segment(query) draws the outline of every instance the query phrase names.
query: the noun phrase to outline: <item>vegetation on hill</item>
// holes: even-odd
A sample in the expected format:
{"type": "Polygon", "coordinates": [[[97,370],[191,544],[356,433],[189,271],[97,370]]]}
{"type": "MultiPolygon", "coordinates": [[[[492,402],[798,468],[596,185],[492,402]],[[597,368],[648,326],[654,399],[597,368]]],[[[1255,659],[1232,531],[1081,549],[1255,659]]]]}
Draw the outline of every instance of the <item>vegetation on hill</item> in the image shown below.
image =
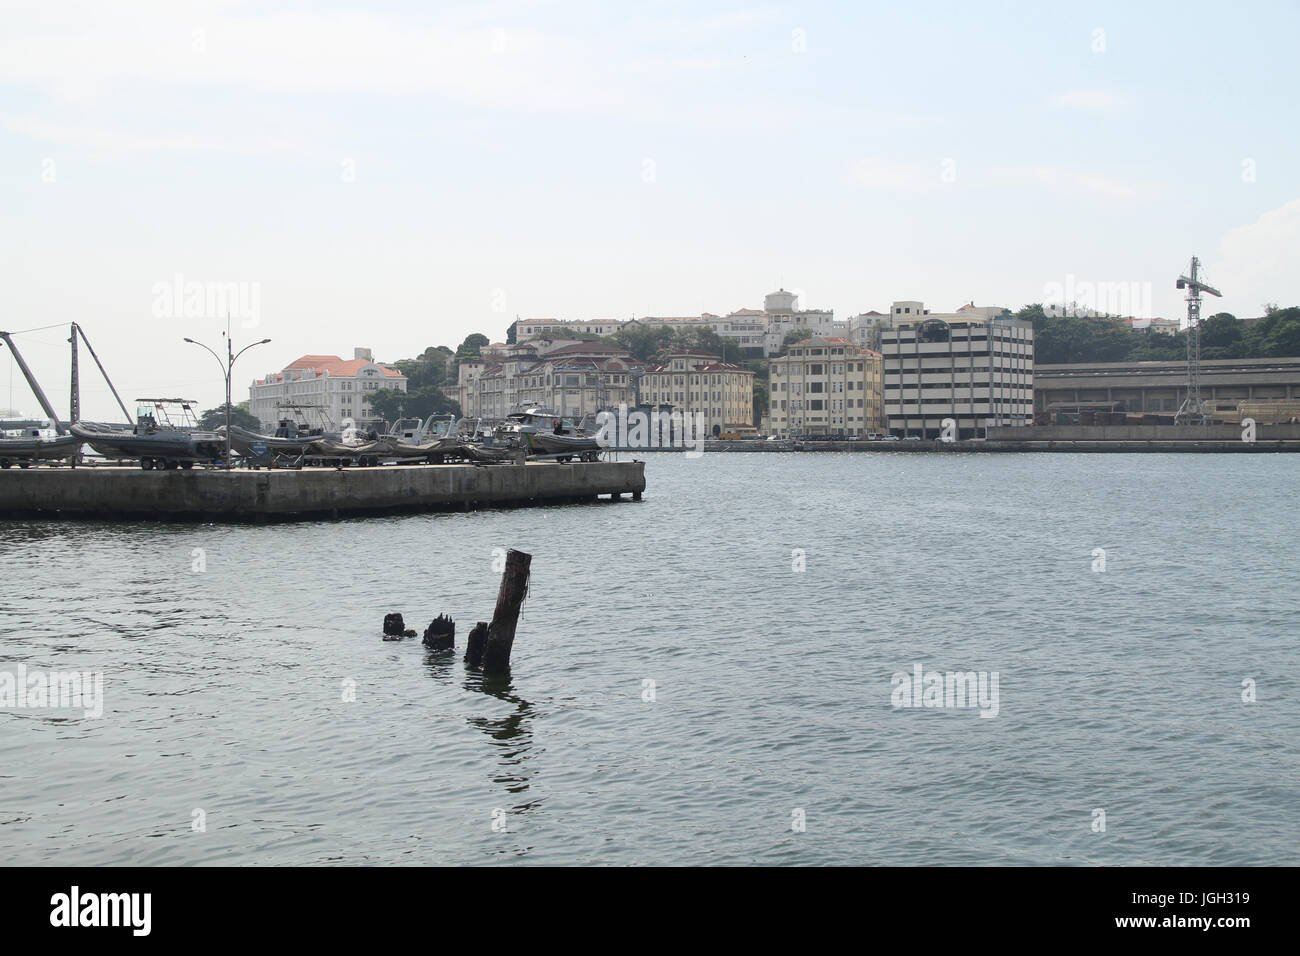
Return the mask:
{"type": "MultiPolygon", "coordinates": [[[[1041,304],[1029,304],[1016,313],[1017,318],[1032,320],[1034,326],[1035,364],[1064,364],[1176,360],[1187,356],[1186,333],[1182,331],[1172,334],[1146,329],[1134,329],[1118,317],[1047,316],[1041,304]]],[[[1201,354],[1204,359],[1264,358],[1300,355],[1300,307],[1281,309],[1270,307],[1268,313],[1258,321],[1246,323],[1229,313],[1217,313],[1201,321],[1201,354]]]]}

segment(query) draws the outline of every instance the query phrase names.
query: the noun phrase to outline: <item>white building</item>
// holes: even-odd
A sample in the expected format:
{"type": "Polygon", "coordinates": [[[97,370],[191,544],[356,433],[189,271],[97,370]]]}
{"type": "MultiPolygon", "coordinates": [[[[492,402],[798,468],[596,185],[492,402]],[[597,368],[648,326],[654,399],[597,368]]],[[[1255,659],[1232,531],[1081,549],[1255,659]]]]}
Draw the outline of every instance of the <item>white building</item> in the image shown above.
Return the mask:
{"type": "Polygon", "coordinates": [[[516,342],[521,343],[529,339],[538,338],[563,339],[578,333],[584,333],[605,336],[612,335],[626,323],[627,319],[585,320],[562,320],[551,318],[517,319],[515,324],[516,328],[516,342]]]}
{"type": "Polygon", "coordinates": [[[859,347],[878,351],[881,331],[890,325],[890,316],[874,310],[850,317],[847,321],[849,340],[859,347]]]}
{"type": "Polygon", "coordinates": [[[303,410],[302,415],[309,424],[325,424],[340,428],[349,419],[358,422],[375,418],[368,401],[369,395],[380,389],[407,391],[407,379],[398,371],[374,362],[369,349],[356,348],[353,360],[344,360],[336,355],[305,355],[278,372],[272,372],[250,385],[250,411],[261,423],[263,430],[272,431],[281,419],[296,417],[288,405],[314,406],[303,410]]]}
{"type": "Polygon", "coordinates": [[[780,352],[787,332],[806,329],[817,336],[847,336],[851,330],[848,322],[835,320],[832,310],[801,310],[796,293],[780,289],[765,297],[764,310],[740,308],[724,316],[705,312],[698,316],[645,316],[627,320],[601,320],[517,319],[516,324],[516,339],[519,344],[536,339],[562,339],[577,332],[608,336],[631,324],[679,329],[707,328],[722,337],[735,339],[747,355],[767,357],[780,352]]]}
{"type": "Polygon", "coordinates": [[[952,419],[960,438],[982,437],[983,429],[991,425],[1028,425],[1033,419],[1033,323],[1013,318],[1007,309],[966,307],[942,316],[928,314],[918,302],[894,303],[912,311],[892,314],[893,324],[881,334],[884,369],[884,413],[889,431],[895,435],[934,438],[941,436],[945,419],[952,419]]]}
{"type": "Polygon", "coordinates": [[[1180,331],[1182,323],[1176,319],[1169,319],[1158,317],[1148,319],[1130,318],[1123,320],[1133,329],[1138,330],[1149,329],[1155,333],[1173,335],[1180,331]]]}
{"type": "Polygon", "coordinates": [[[800,309],[797,295],[782,288],[765,296],[763,311],[767,326],[764,342],[764,356],[774,355],[782,349],[785,337],[789,332],[806,330],[819,337],[844,337],[849,331],[848,322],[836,321],[832,310],[800,309]]]}

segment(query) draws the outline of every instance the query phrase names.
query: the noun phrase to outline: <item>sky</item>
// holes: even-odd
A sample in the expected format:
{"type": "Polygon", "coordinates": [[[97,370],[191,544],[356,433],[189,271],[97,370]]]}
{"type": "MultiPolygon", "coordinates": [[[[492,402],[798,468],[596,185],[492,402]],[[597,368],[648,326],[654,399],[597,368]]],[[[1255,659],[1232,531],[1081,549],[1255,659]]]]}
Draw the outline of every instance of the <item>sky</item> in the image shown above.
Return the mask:
{"type": "MultiPolygon", "coordinates": [[[[181,396],[210,408],[223,400],[223,372],[188,336],[222,352],[226,300],[236,349],[268,337],[234,365],[234,399],[246,399],[249,382],[306,354],[351,355],[360,346],[389,362],[479,332],[498,342],[515,316],[592,319],[756,309],[779,286],[799,292],[801,304],[846,317],[908,298],[947,312],[968,301],[1014,308],[1064,295],[1135,314],[1183,317],[1186,305],[1173,283],[1195,254],[1222,293],[1205,311],[1257,316],[1265,303],[1300,304],[1300,145],[1294,60],[1300,5],[1289,3],[712,3],[482,2],[466,4],[0,0],[0,329],[25,332],[15,338],[61,415],[68,404],[67,323],[81,324],[124,398],[181,396]]],[[[36,415],[37,407],[6,351],[0,358],[0,406],[36,415]]],[[[82,371],[83,418],[121,419],[107,389],[91,369],[82,371]]]]}

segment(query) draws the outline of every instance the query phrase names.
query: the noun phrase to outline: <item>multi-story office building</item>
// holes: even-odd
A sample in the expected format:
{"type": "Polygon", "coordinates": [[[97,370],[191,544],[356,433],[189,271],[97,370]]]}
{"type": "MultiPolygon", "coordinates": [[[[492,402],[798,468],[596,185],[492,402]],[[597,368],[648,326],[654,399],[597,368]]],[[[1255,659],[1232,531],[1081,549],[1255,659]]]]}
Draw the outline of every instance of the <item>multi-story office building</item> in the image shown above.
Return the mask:
{"type": "Polygon", "coordinates": [[[303,406],[300,416],[312,425],[325,424],[339,427],[349,420],[359,423],[376,419],[368,401],[371,394],[380,389],[407,391],[407,378],[396,370],[374,362],[370,349],[356,348],[353,360],[344,360],[336,355],[305,355],[283,369],[253,382],[250,388],[250,412],[258,418],[264,430],[273,430],[281,419],[296,417],[291,405],[303,406]]]}
{"type": "Polygon", "coordinates": [[[842,337],[814,337],[790,345],[785,356],[773,358],[770,363],[769,402],[767,425],[769,433],[784,438],[810,435],[863,436],[883,432],[882,405],[882,357],[880,353],[857,346],[842,337]]]}
{"type": "Polygon", "coordinates": [[[738,364],[721,361],[718,355],[699,350],[682,349],[671,352],[663,363],[649,366],[641,378],[640,404],[655,407],[666,406],[687,415],[703,414],[707,433],[712,435],[753,429],[753,372],[738,364]]]}
{"type": "Polygon", "coordinates": [[[1032,322],[1014,319],[1008,311],[967,306],[943,317],[927,314],[919,302],[895,303],[891,326],[881,332],[884,367],[884,411],[889,432],[902,437],[941,437],[946,419],[952,419],[959,438],[981,437],[989,425],[1031,425],[1033,417],[1033,329],[1032,322]]]}

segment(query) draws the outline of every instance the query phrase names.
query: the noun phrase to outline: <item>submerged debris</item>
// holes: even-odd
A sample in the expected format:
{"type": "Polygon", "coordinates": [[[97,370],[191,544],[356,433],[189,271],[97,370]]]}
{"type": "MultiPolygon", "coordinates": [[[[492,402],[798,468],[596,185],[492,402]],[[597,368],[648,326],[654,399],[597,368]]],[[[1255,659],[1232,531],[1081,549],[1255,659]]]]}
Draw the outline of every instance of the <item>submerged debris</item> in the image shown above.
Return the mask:
{"type": "Polygon", "coordinates": [[[441,614],[431,621],[423,636],[423,645],[434,650],[454,650],[455,622],[445,614],[441,614]]]}
{"type": "MultiPolygon", "coordinates": [[[[491,624],[480,620],[468,635],[464,661],[471,668],[482,668],[485,674],[509,674],[511,653],[521,607],[527,596],[531,557],[528,553],[512,549],[506,552],[506,560],[491,624]]],[[[455,648],[455,621],[441,612],[427,627],[423,636],[423,645],[433,650],[449,651],[455,648]]],[[[383,628],[385,641],[417,636],[415,631],[406,629],[402,614],[394,612],[385,615],[383,628]]]]}
{"type": "Polygon", "coordinates": [[[383,637],[384,641],[400,640],[406,637],[416,637],[416,631],[406,629],[403,618],[402,613],[390,613],[385,615],[383,626],[383,637]]]}

